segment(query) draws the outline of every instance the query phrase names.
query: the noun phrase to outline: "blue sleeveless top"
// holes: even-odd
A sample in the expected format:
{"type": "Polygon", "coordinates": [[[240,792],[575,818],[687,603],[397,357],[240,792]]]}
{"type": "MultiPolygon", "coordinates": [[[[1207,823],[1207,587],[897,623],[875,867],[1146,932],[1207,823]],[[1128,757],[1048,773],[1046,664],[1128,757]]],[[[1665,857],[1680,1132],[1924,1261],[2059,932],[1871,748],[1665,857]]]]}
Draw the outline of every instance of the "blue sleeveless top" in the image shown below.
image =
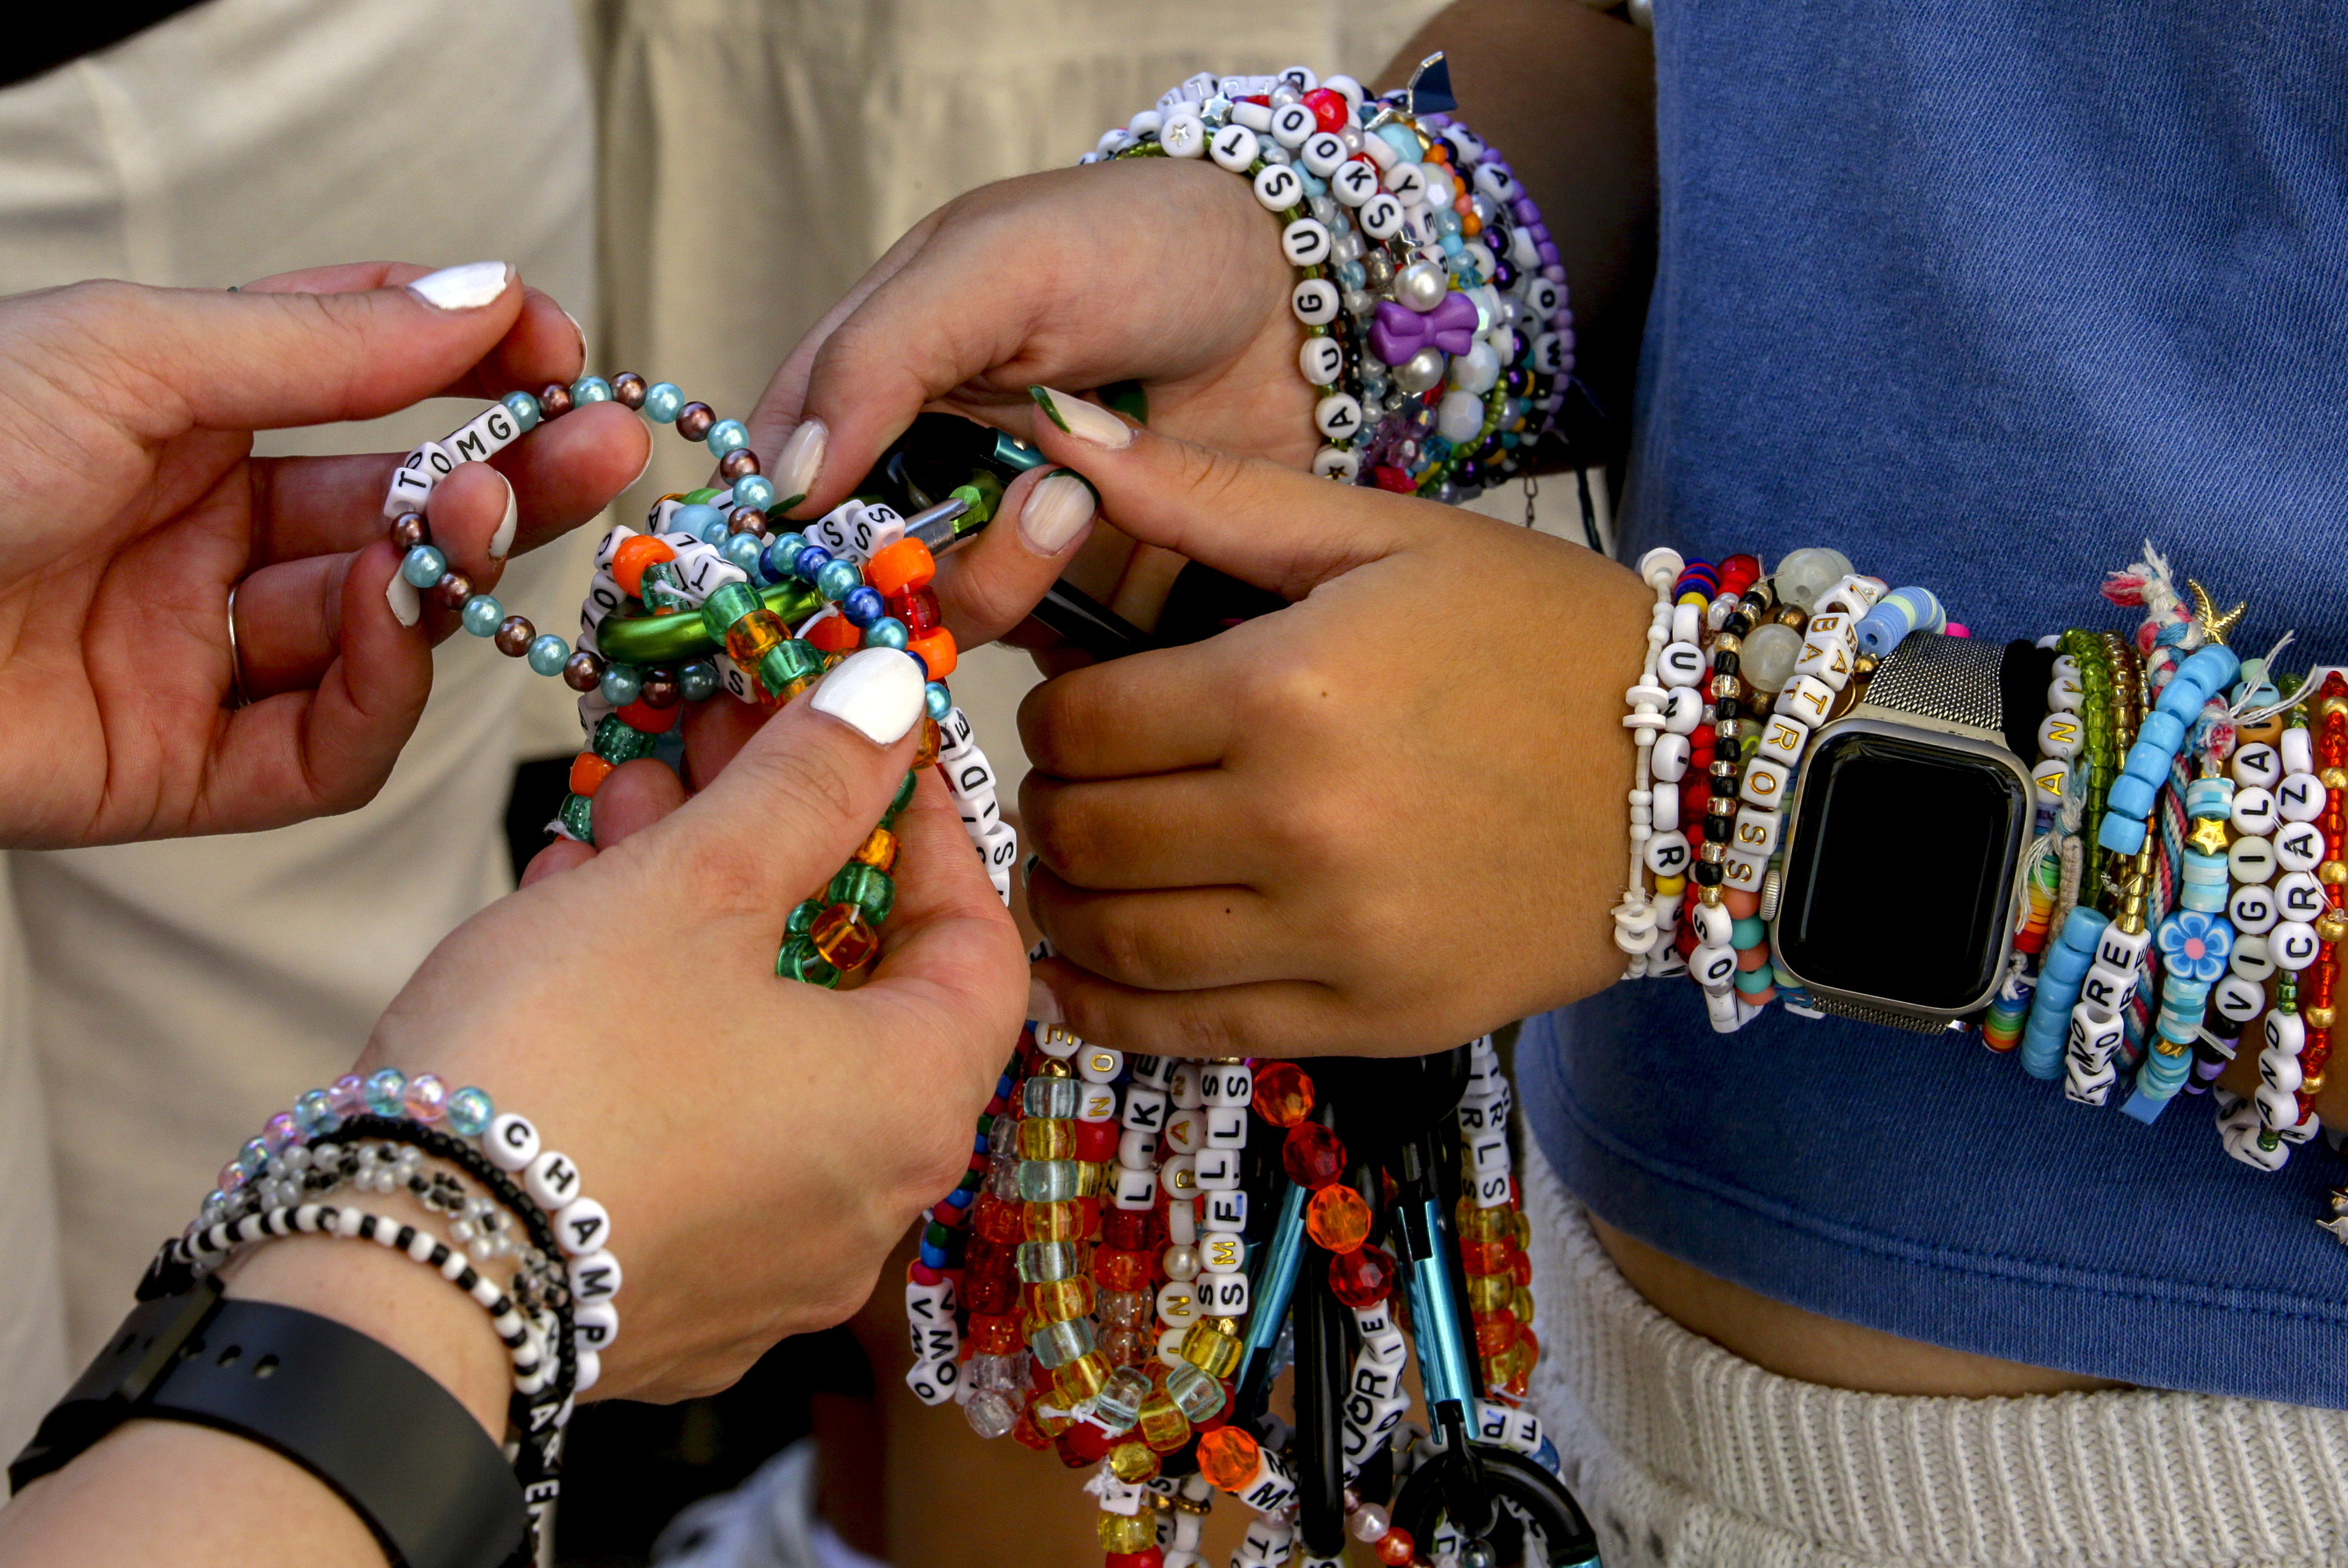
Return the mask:
{"type": "MultiPolygon", "coordinates": [[[[2251,603],[2233,643],[2252,652],[2295,626],[2293,661],[2348,658],[2348,11],[2335,0],[2086,0],[2044,7],[1983,0],[1791,7],[1773,0],[1657,0],[1661,260],[1643,348],[1623,559],[1660,542],[1704,557],[1833,544],[1873,575],[1930,586],[1982,636],[2128,624],[2095,590],[2147,536],[2220,599],[2251,603]]],[[[1928,1343],[2149,1386],[2348,1408],[2348,1251],[2316,1225],[2348,1164],[2320,1138],[2264,1175],[2223,1152],[2208,1096],[2179,1096],[2154,1125],[2075,1105],[1971,1037],[1941,1040],[1771,1010],[1736,1035],[1714,1035],[1691,982],[1629,983],[1526,1026],[1518,1054],[1526,1122],[1565,1181],[1604,1220],[1701,1268],[1800,1307],[1928,1343]]],[[[1929,823],[1884,850],[1886,881],[1930,888],[1929,823]]]]}

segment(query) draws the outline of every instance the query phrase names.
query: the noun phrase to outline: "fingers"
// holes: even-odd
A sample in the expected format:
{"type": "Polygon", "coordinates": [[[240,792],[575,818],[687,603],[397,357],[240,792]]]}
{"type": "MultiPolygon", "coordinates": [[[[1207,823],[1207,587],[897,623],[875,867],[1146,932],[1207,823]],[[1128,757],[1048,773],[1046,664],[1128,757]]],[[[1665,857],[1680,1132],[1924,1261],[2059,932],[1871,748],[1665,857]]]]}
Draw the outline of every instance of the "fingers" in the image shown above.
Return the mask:
{"type": "Polygon", "coordinates": [[[1031,469],[1008,488],[994,521],[973,542],[942,560],[935,586],[957,639],[971,647],[994,640],[1022,622],[1092,534],[1098,503],[1090,483],[1072,469],[1031,469]]]}
{"type": "Polygon", "coordinates": [[[1107,409],[1047,387],[1031,389],[1045,418],[1034,425],[1035,442],[1052,460],[1082,469],[1100,494],[1103,514],[1125,534],[1209,565],[1294,602],[1328,579],[1406,548],[1425,529],[1418,520],[1433,504],[1311,477],[1262,461],[1191,445],[1127,424],[1107,409]]]}
{"type": "Polygon", "coordinates": [[[1273,981],[1205,990],[1159,992],[1123,986],[1056,956],[1035,965],[1033,975],[1071,1030],[1083,1038],[1114,1042],[1121,1051],[1193,1057],[1278,1056],[1290,1057],[1363,1050],[1365,1043],[1346,1037],[1336,995],[1325,987],[1302,981],[1273,981]]]}
{"type": "MultiPolygon", "coordinates": [[[[571,383],[584,369],[584,341],[579,325],[551,295],[525,284],[520,315],[487,354],[439,393],[444,396],[495,398],[517,388],[534,392],[549,382],[571,383]]],[[[347,294],[407,284],[435,270],[413,263],[378,262],[341,264],[282,273],[242,285],[240,293],[347,294]]]]}
{"type": "Polygon", "coordinates": [[[1031,915],[1063,956],[1120,984],[1158,991],[1203,989],[1283,979],[1294,975],[1302,936],[1263,897],[1242,886],[1189,887],[1146,892],[1097,892],[1069,886],[1045,864],[1030,871],[1026,888],[1031,915]]]}
{"type": "Polygon", "coordinates": [[[1062,879],[1078,888],[1103,891],[1251,884],[1266,860],[1256,834],[1235,825],[1250,821],[1236,780],[1216,769],[1207,769],[1096,783],[1071,783],[1031,771],[1021,786],[1019,802],[1025,845],[1062,879]]]}
{"type": "Polygon", "coordinates": [[[1021,738],[1033,768],[1063,779],[1117,779],[1210,767],[1221,760],[1234,737],[1235,710],[1221,679],[1231,651],[1227,642],[1247,629],[1243,627],[1223,637],[1181,648],[1153,650],[1111,662],[1067,668],[1027,692],[1017,713],[1021,738]]]}
{"type": "Polygon", "coordinates": [[[669,766],[646,757],[622,765],[604,777],[592,796],[592,820],[596,851],[608,851],[667,817],[685,804],[688,797],[683,782],[669,766]]]}
{"type": "Polygon", "coordinates": [[[558,839],[538,852],[526,866],[519,881],[519,887],[525,888],[593,860],[596,854],[594,847],[569,839],[558,839]]]}

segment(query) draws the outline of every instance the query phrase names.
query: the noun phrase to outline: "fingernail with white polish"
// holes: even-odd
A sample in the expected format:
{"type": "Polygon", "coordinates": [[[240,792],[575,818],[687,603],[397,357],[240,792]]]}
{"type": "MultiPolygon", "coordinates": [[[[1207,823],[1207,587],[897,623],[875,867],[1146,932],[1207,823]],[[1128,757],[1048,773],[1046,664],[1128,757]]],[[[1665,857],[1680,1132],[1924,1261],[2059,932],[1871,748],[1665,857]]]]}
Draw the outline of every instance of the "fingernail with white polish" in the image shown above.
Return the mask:
{"type": "Polygon", "coordinates": [[[574,328],[579,337],[582,362],[585,356],[587,341],[583,326],[575,316],[565,308],[562,313],[574,328]]]}
{"type": "Polygon", "coordinates": [[[447,267],[417,278],[406,284],[407,290],[424,303],[438,310],[453,312],[482,308],[496,302],[505,293],[513,273],[504,262],[488,261],[447,267]]]}
{"type": "Polygon", "coordinates": [[[506,499],[503,517],[488,542],[488,554],[493,560],[504,560],[510,551],[516,534],[518,522],[518,500],[510,481],[496,469],[491,469],[505,487],[506,499]]]}
{"type": "Polygon", "coordinates": [[[396,570],[386,588],[386,601],[395,617],[403,627],[413,627],[417,624],[420,615],[420,592],[396,570]]]}
{"type": "Polygon", "coordinates": [[[1028,387],[1032,398],[1059,429],[1088,444],[1114,450],[1129,447],[1135,431],[1105,408],[1041,385],[1028,387]]]}
{"type": "Polygon", "coordinates": [[[1056,995],[1044,981],[1031,976],[1026,1014],[1030,1021],[1040,1024],[1056,1024],[1065,1022],[1065,1013],[1056,995]]]}
{"type": "Polygon", "coordinates": [[[878,746],[890,746],[902,738],[924,714],[926,685],[921,665],[907,653],[885,647],[870,647],[851,655],[826,675],[808,699],[815,709],[850,726],[878,746]]]}
{"type": "Polygon", "coordinates": [[[1035,554],[1050,559],[1066,549],[1088,528],[1097,511],[1097,496],[1087,480],[1072,470],[1061,469],[1044,478],[1030,492],[1018,518],[1018,536],[1035,554]]]}
{"type": "Polygon", "coordinates": [[[807,418],[794,429],[778,454],[772,480],[778,498],[804,497],[812,491],[828,449],[829,433],[827,425],[819,418],[807,418]]]}

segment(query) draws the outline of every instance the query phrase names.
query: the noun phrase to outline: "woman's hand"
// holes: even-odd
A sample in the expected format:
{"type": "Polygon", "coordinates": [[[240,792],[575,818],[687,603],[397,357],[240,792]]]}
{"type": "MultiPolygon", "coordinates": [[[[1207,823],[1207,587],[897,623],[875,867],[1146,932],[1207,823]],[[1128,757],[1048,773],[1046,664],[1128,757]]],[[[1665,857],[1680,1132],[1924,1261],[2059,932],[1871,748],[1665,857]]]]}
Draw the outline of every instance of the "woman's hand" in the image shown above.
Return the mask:
{"type": "Polygon", "coordinates": [[[597,846],[551,845],[520,892],[479,914],[442,943],[382,1019],[366,1061],[481,1085],[578,1163],[588,1192],[608,1207],[626,1281],[617,1303],[623,1321],[596,1394],[668,1400],[723,1388],[778,1338],[842,1320],[867,1298],[880,1264],[920,1210],[942,1199],[968,1169],[972,1127],[1017,1039],[1026,984],[1019,941],[932,769],[898,823],[897,899],[870,980],[839,994],[773,976],[785,915],[832,875],[871,830],[910,764],[921,681],[910,659],[867,649],[767,724],[731,698],[710,704],[695,740],[695,775],[711,781],[688,801],[674,772],[647,759],[608,775],[594,797],[597,846]],[[896,660],[905,690],[874,695],[896,660]]]}
{"type": "MultiPolygon", "coordinates": [[[[443,271],[370,263],[280,276],[232,294],[92,283],[0,300],[0,845],[47,847],[263,829],[364,804],[386,779],[429,692],[431,644],[456,624],[438,605],[405,624],[386,595],[400,561],[381,511],[395,455],[258,460],[250,455],[253,430],[380,416],[438,394],[482,397],[577,377],[582,351],[576,327],[551,299],[526,289],[499,263],[443,271]],[[226,708],[235,686],[228,613],[232,588],[246,707],[226,708]]],[[[428,514],[436,542],[479,590],[493,586],[506,559],[592,517],[643,468],[650,439],[626,410],[589,408],[510,449],[491,465],[464,464],[435,490],[428,514]]]]}
{"type": "Polygon", "coordinates": [[[1633,748],[1621,723],[1623,691],[1636,680],[1652,594],[1621,566],[1551,538],[1427,502],[1329,482],[1137,431],[1119,448],[1044,428],[1041,446],[1097,483],[1107,516],[1135,539],[1205,562],[1293,602],[1202,643],[1076,669],[1032,691],[1020,716],[1032,769],[1020,793],[1025,831],[1037,856],[1027,888],[1033,915],[1060,954],[1036,969],[1076,1033],[1128,1049],[1192,1056],[1429,1051],[1604,986],[1622,972],[1608,913],[1621,892],[1633,748]]]}

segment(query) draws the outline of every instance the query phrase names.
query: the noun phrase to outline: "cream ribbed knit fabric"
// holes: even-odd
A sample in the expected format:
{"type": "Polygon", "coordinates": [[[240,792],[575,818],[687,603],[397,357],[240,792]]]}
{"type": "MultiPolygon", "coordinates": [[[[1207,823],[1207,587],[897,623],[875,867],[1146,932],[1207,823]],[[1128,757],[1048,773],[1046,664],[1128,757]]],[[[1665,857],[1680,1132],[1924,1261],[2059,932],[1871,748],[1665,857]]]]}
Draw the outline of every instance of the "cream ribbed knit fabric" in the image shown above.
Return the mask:
{"type": "Polygon", "coordinates": [[[1838,1391],[1767,1373],[1670,1322],[1635,1293],[1602,1252],[1576,1205],[1535,1148],[1522,1161],[1543,1352],[1532,1400],[1564,1459],[1564,1474],[1598,1526],[1607,1568],[1841,1568],[1896,1564],[1998,1565],[2002,1568],[2141,1568],[2348,1564],[2348,1413],[2200,1395],[2130,1391],[1981,1399],[1889,1397],[1838,1391]]]}

